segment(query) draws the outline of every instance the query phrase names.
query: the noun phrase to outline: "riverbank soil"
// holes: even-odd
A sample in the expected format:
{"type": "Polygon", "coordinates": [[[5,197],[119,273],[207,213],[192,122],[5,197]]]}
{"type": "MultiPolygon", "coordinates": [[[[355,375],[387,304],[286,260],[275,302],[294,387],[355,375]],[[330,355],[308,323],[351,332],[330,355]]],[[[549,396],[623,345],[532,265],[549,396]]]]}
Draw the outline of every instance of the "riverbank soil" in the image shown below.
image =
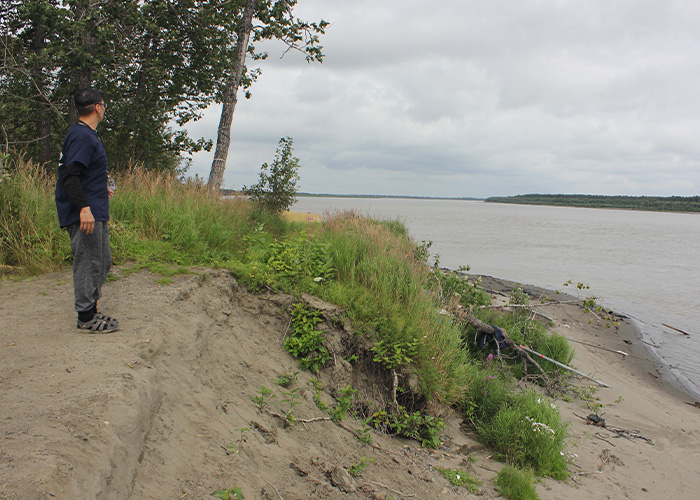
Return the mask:
{"type": "MultiPolygon", "coordinates": [[[[67,271],[19,281],[0,280],[0,499],[206,499],[214,490],[240,488],[246,499],[307,499],[470,498],[471,494],[450,484],[435,468],[460,468],[481,479],[480,498],[499,498],[491,479],[504,464],[494,461],[455,414],[448,414],[443,447],[434,451],[422,449],[417,442],[389,437],[371,430],[372,445],[360,443],[351,431],[361,429],[361,423],[349,417],[341,426],[324,419],[328,414],[318,409],[315,398],[332,407],[340,389],[351,383],[361,394],[376,391],[366,373],[360,373],[342,358],[342,341],[352,330],[340,321],[326,324],[334,360],[318,376],[323,388],[316,394],[309,372],[301,372],[287,389],[274,383],[279,376],[300,370],[283,347],[293,297],[282,295],[251,296],[224,271],[194,270],[192,274],[169,279],[123,267],[115,271],[115,279],[106,284],[99,309],[118,318],[122,329],[109,335],[86,335],[75,330],[71,274],[67,271]],[[291,427],[282,417],[290,408],[297,421],[291,427]],[[261,395],[269,387],[275,398],[261,395]]],[[[571,479],[563,483],[546,478],[536,485],[541,499],[696,498],[700,487],[700,409],[684,403],[684,397],[658,379],[655,369],[639,352],[627,357],[576,343],[575,367],[613,386],[597,392],[608,429],[587,425],[584,419],[590,412],[580,399],[555,401],[570,426],[571,479]],[[627,429],[622,438],[611,429],[627,429]]],[[[632,353],[626,328],[609,328],[571,303],[542,308],[554,320],[555,330],[570,338],[632,353]]],[[[327,304],[327,316],[338,314],[327,304]]]]}

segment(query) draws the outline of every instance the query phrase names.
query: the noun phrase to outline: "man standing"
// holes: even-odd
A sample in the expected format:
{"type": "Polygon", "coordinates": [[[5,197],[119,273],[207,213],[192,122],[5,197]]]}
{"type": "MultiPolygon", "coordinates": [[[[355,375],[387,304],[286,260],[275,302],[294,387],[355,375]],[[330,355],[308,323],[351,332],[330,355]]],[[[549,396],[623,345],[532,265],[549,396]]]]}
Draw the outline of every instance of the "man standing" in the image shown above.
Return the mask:
{"type": "Polygon", "coordinates": [[[104,117],[106,107],[101,93],[93,89],[84,89],[75,94],[74,100],[79,116],[78,122],[69,129],[63,144],[59,166],[55,197],[60,226],[66,229],[70,237],[72,254],[74,258],[73,273],[75,308],[78,314],[77,329],[92,333],[107,333],[117,330],[119,322],[97,311],[97,302],[101,295],[101,287],[105,281],[111,264],[111,253],[108,230],[109,212],[109,200],[115,192],[108,187],[108,163],[104,148],[96,133],[96,128],[104,117]]]}

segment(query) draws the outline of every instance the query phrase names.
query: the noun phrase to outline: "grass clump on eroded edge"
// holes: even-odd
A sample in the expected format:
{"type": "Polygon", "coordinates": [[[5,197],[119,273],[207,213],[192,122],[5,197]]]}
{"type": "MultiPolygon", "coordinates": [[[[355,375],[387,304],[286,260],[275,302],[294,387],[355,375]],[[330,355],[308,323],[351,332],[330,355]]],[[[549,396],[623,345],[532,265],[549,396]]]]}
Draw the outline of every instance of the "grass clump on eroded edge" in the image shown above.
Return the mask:
{"type": "Polygon", "coordinates": [[[533,484],[533,474],[527,471],[518,469],[510,466],[506,466],[498,474],[495,481],[501,495],[510,500],[541,500],[537,494],[533,484]]]}

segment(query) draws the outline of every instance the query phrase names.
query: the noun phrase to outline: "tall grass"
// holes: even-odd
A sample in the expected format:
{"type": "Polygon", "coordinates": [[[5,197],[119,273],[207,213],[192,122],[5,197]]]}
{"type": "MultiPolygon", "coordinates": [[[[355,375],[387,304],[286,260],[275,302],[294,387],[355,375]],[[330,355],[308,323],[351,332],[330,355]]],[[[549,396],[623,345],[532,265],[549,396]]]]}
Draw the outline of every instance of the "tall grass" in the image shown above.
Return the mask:
{"type": "Polygon", "coordinates": [[[135,169],[117,177],[118,189],[110,204],[112,223],[112,239],[114,259],[118,262],[132,261],[141,262],[159,261],[179,265],[217,265],[240,256],[245,248],[243,237],[251,231],[252,206],[239,198],[223,200],[216,196],[201,183],[193,182],[180,182],[172,175],[135,169]]]}
{"type": "Polygon", "coordinates": [[[540,475],[563,479],[567,477],[567,462],[563,453],[564,441],[567,434],[567,425],[561,422],[560,415],[550,400],[532,391],[514,395],[492,416],[479,422],[477,431],[484,443],[491,446],[503,455],[509,463],[524,467],[531,467],[540,475]]]}
{"type": "Polygon", "coordinates": [[[431,270],[417,257],[415,247],[407,237],[405,227],[393,220],[387,223],[358,216],[350,211],[329,217],[323,225],[322,238],[329,243],[331,256],[336,272],[336,279],[320,292],[325,298],[344,307],[350,316],[357,330],[389,345],[403,345],[416,343],[418,347],[413,364],[421,382],[422,391],[429,398],[434,397],[446,404],[452,404],[459,400],[467,382],[469,360],[461,346],[460,328],[449,318],[439,314],[440,306],[434,294],[429,293],[431,270]]]}
{"type": "MultiPolygon", "coordinates": [[[[240,258],[245,249],[244,237],[261,221],[270,222],[270,227],[285,227],[278,217],[257,210],[243,199],[223,200],[215,196],[200,183],[179,181],[175,176],[138,169],[133,169],[117,178],[118,191],[110,202],[111,223],[110,230],[114,263],[136,262],[145,266],[156,263],[181,266],[200,265],[214,266],[240,258]]],[[[0,262],[6,265],[20,267],[25,274],[35,274],[55,270],[71,262],[69,238],[58,226],[54,198],[55,178],[43,174],[43,170],[28,162],[19,159],[8,167],[0,184],[0,262]]]]}
{"type": "Polygon", "coordinates": [[[0,264],[20,268],[26,274],[37,274],[56,270],[71,260],[68,237],[63,235],[58,226],[55,205],[53,201],[53,189],[56,181],[45,174],[44,170],[20,158],[6,166],[0,177],[0,264]]]}

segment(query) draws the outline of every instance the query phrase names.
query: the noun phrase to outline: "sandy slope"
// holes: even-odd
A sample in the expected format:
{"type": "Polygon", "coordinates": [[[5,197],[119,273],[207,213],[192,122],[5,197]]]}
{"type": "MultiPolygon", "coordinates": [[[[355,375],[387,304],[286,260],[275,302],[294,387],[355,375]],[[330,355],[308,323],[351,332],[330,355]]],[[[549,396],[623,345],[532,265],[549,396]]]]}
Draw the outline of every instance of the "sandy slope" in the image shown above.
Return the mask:
{"type": "MultiPolygon", "coordinates": [[[[159,277],[143,272],[107,283],[101,309],[119,318],[123,329],[108,336],[75,333],[70,273],[64,272],[18,282],[0,281],[0,499],[138,499],[207,498],[214,489],[241,487],[246,499],[369,498],[466,498],[470,494],[453,488],[433,467],[460,467],[474,472],[483,482],[482,498],[498,497],[489,480],[502,465],[487,458],[490,454],[460,428],[458,415],[449,416],[444,447],[432,453],[414,443],[373,433],[373,447],[358,443],[350,431],[361,426],[350,418],[343,428],[328,421],[300,422],[290,429],[275,415],[288,409],[274,378],[299,368],[282,347],[292,297],[277,295],[256,297],[246,293],[224,272],[202,270],[164,285],[155,283],[159,277]],[[251,400],[263,385],[275,390],[277,397],[263,413],[251,400]],[[372,460],[362,476],[348,482],[344,470],[363,459],[372,460]],[[464,459],[470,452],[478,459],[474,465],[464,459]]],[[[695,499],[700,488],[700,412],[647,373],[654,370],[641,361],[577,345],[576,365],[614,386],[600,392],[609,425],[637,431],[655,443],[615,437],[610,431],[589,426],[576,416],[589,413],[580,402],[557,402],[565,419],[571,422],[571,452],[578,454],[571,471],[582,472],[565,483],[545,479],[537,488],[542,499],[666,498],[695,499]]],[[[376,390],[370,370],[353,370],[342,358],[352,337],[351,326],[328,322],[329,343],[337,355],[331,367],[319,376],[324,388],[321,398],[330,405],[339,388],[350,383],[366,395],[376,390]]],[[[548,307],[563,335],[628,350],[623,335],[588,320],[575,305],[548,307]]],[[[314,405],[309,373],[301,373],[291,389],[299,388],[299,404],[292,410],[300,420],[326,416],[314,405]]]]}

